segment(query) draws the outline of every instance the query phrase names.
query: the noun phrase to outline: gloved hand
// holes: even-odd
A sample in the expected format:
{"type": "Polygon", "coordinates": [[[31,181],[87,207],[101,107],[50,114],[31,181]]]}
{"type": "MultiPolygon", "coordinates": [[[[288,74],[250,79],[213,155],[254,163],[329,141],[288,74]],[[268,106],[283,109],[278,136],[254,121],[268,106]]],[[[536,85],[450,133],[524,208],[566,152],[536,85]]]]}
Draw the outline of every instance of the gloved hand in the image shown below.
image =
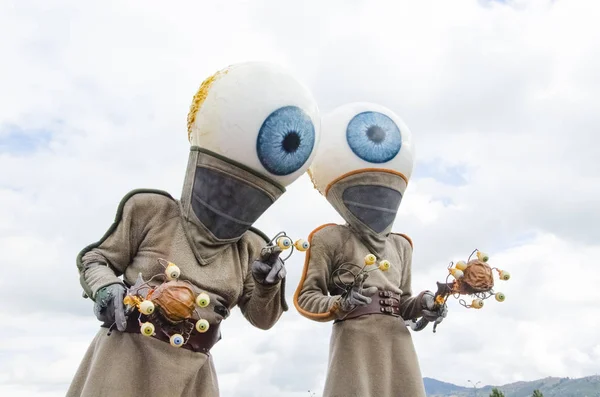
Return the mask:
{"type": "Polygon", "coordinates": [[[434,294],[428,291],[427,290],[422,297],[421,303],[423,308],[422,315],[427,321],[432,322],[441,323],[447,315],[447,305],[445,304],[436,307],[434,294]]]}
{"type": "Polygon", "coordinates": [[[371,297],[379,290],[375,287],[363,288],[363,283],[366,278],[364,274],[357,279],[355,284],[349,292],[341,297],[339,304],[341,309],[346,312],[349,312],[353,310],[358,306],[363,306],[371,303],[372,299],[371,297]]]}
{"type": "Polygon", "coordinates": [[[126,293],[126,290],[124,286],[120,284],[112,284],[102,288],[96,293],[94,309],[94,313],[99,320],[108,324],[116,323],[115,324],[118,330],[122,332],[126,329],[127,321],[125,314],[125,307],[123,300],[126,293]]]}
{"type": "Polygon", "coordinates": [[[257,282],[263,285],[275,285],[286,276],[287,272],[283,261],[279,258],[279,254],[283,251],[278,247],[271,247],[263,252],[260,259],[253,262],[251,266],[251,270],[254,278],[257,282]]]}

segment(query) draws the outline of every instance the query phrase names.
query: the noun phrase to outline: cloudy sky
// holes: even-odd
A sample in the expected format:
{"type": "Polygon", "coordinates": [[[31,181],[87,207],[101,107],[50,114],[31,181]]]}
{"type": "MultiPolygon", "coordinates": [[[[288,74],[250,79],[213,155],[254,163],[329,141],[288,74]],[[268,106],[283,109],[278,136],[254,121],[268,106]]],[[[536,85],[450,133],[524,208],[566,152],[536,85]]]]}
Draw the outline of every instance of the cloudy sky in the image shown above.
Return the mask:
{"type": "MultiPolygon", "coordinates": [[[[100,238],[112,221],[120,198],[133,188],[148,187],[166,190],[179,198],[187,160],[186,117],[191,99],[201,81],[218,69],[239,61],[268,60],[287,66],[312,89],[323,113],[349,101],[373,101],[394,109],[412,130],[418,148],[416,169],[394,229],[411,236],[415,244],[413,290],[429,289],[445,277],[447,262],[463,259],[476,247],[490,253],[492,264],[512,271],[512,280],[498,287],[507,295],[506,303],[489,302],[483,311],[470,311],[450,300],[448,317],[433,335],[430,327],[414,336],[423,375],[467,386],[467,379],[492,385],[551,376],[578,377],[600,373],[599,259],[600,255],[600,164],[598,157],[600,114],[600,3],[591,0],[471,1],[298,1],[176,2],[108,0],[100,2],[0,0],[0,248],[4,270],[0,283],[0,396],[62,397],[99,324],[92,313],[92,301],[82,299],[74,258],[82,247],[100,238]]],[[[223,397],[307,397],[309,388],[319,394],[324,381],[331,324],[314,323],[296,314],[291,297],[300,277],[303,254],[288,261],[288,299],[291,309],[274,328],[266,332],[252,328],[237,311],[224,325],[222,341],[213,349],[223,397]]],[[[304,176],[260,220],[258,226],[271,235],[282,229],[303,238],[319,224],[342,221],[304,176]]]]}

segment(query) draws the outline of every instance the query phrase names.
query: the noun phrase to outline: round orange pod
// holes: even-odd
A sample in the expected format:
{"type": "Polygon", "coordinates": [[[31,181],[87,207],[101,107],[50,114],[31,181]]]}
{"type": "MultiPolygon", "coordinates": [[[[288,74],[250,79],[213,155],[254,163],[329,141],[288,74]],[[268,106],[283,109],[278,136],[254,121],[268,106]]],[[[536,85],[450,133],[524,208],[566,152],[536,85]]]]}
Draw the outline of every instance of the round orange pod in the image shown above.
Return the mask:
{"type": "Polygon", "coordinates": [[[173,323],[177,323],[187,319],[191,318],[195,309],[195,295],[193,290],[186,282],[178,281],[170,281],[158,287],[152,294],[152,300],[158,308],[158,311],[169,321],[173,323]]]}
{"type": "Polygon", "coordinates": [[[461,280],[461,293],[466,294],[472,294],[476,292],[485,292],[491,290],[494,286],[494,281],[492,269],[490,267],[487,263],[477,260],[471,260],[466,268],[463,272],[464,274],[461,280]]]}

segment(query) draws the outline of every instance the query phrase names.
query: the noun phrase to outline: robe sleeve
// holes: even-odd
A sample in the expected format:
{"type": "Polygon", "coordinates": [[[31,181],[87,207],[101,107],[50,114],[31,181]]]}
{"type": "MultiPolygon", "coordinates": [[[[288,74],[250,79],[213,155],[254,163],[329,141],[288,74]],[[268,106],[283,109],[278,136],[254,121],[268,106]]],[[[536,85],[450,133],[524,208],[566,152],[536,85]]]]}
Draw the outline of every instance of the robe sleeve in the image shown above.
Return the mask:
{"type": "Polygon", "coordinates": [[[151,223],[152,217],[156,210],[156,203],[165,198],[149,191],[136,190],[125,196],[119,205],[114,222],[99,242],[89,245],[80,252],[77,258],[77,265],[80,276],[80,283],[84,290],[86,296],[94,300],[98,290],[106,286],[117,283],[123,283],[120,277],[132,261],[138,250],[151,223]]]}
{"type": "Polygon", "coordinates": [[[272,285],[265,285],[261,284],[255,280],[252,274],[251,267],[254,259],[258,257],[260,250],[264,244],[268,243],[268,238],[255,229],[254,238],[247,247],[248,255],[246,259],[247,265],[243,285],[243,291],[237,303],[243,315],[249,323],[258,328],[264,330],[272,328],[284,312],[288,310],[285,298],[285,278],[276,284],[272,285]]]}
{"type": "Polygon", "coordinates": [[[409,320],[418,318],[422,316],[422,297],[425,292],[421,292],[417,296],[413,296],[412,289],[412,259],[413,249],[412,242],[408,236],[400,235],[401,244],[403,255],[401,283],[400,288],[402,292],[400,302],[400,315],[405,320],[409,320]]]}
{"type": "Polygon", "coordinates": [[[276,284],[268,286],[261,284],[254,280],[251,270],[249,268],[244,281],[243,293],[238,302],[238,304],[244,317],[254,326],[263,330],[267,330],[273,327],[286,309],[284,297],[285,291],[285,278],[276,284]]]}
{"type": "Polygon", "coordinates": [[[340,295],[336,295],[330,296],[328,287],[333,263],[335,263],[335,253],[331,247],[339,246],[335,240],[334,228],[329,228],[334,224],[326,224],[313,231],[309,237],[310,248],[306,253],[306,257],[302,276],[294,296],[294,304],[299,313],[303,316],[314,321],[325,322],[340,318],[343,314],[339,306],[340,295]]]}

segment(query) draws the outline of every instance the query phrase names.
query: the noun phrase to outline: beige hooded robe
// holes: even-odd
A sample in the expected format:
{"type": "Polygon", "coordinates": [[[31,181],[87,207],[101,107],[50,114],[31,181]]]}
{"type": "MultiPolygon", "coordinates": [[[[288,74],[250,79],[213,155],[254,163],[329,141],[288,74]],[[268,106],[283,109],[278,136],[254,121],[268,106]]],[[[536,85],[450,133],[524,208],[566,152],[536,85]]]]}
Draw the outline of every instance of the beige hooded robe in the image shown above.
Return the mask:
{"type": "MultiPolygon", "coordinates": [[[[273,326],[287,308],[284,296],[284,280],[272,287],[255,283],[249,267],[269,240],[255,229],[248,230],[239,238],[234,238],[224,242],[214,238],[192,212],[191,200],[196,168],[217,170],[245,181],[269,195],[273,201],[283,192],[283,188],[267,182],[263,178],[220,157],[198,148],[192,148],[181,203],[164,192],[143,190],[130,193],[122,200],[114,223],[101,241],[85,248],[78,257],[78,266],[81,276],[81,283],[87,295],[93,299],[100,288],[113,283],[121,283],[120,276],[131,286],[140,272],[145,281],[164,270],[157,261],[159,257],[174,263],[181,269],[180,280],[189,280],[197,289],[196,293],[205,292],[211,297],[209,307],[197,309],[213,328],[227,317],[229,311],[238,305],[247,320],[256,327],[266,330],[273,326]],[[100,262],[107,265],[86,269],[86,264],[100,262]]],[[[122,333],[114,328],[111,335],[107,337],[108,328],[101,327],[85,354],[66,397],[219,397],[219,389],[212,356],[172,346],[168,343],[136,333],[122,333]]]]}
{"type": "MultiPolygon", "coordinates": [[[[328,371],[323,397],[426,397],[419,364],[410,333],[403,321],[420,317],[422,313],[421,300],[422,293],[412,297],[411,283],[412,242],[407,236],[388,232],[392,224],[381,233],[373,232],[351,213],[342,197],[345,190],[354,186],[387,186],[399,191],[405,191],[406,181],[392,173],[378,170],[367,170],[360,173],[346,175],[333,183],[328,190],[327,199],[350,224],[346,225],[326,224],[313,231],[309,237],[310,247],[307,254],[302,277],[294,296],[294,304],[300,314],[314,321],[326,322],[343,319],[346,314],[338,305],[342,290],[336,286],[334,271],[348,262],[362,267],[368,254],[375,254],[377,261],[388,260],[391,264],[390,270],[370,272],[363,288],[376,287],[381,291],[390,291],[400,295],[400,318],[384,314],[370,314],[334,323],[330,343],[328,371]]],[[[352,276],[344,272],[340,277],[346,284],[352,280],[352,276]]],[[[376,294],[372,299],[385,299],[376,294]]]]}

